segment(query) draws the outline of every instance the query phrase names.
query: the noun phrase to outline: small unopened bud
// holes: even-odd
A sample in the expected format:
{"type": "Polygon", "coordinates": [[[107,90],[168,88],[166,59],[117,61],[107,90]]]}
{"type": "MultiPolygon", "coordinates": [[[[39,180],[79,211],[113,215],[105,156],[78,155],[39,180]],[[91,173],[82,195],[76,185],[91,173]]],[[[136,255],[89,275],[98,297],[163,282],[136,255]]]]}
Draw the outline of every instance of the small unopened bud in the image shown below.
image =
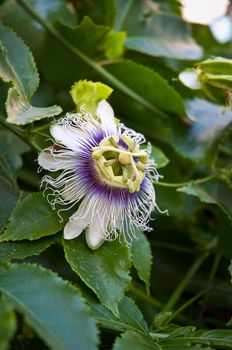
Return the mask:
{"type": "Polygon", "coordinates": [[[221,103],[225,105],[230,108],[232,107],[232,60],[219,57],[215,57],[196,64],[196,68],[186,70],[180,73],[179,78],[182,83],[186,86],[192,89],[202,89],[206,96],[211,100],[215,102],[221,103]]]}

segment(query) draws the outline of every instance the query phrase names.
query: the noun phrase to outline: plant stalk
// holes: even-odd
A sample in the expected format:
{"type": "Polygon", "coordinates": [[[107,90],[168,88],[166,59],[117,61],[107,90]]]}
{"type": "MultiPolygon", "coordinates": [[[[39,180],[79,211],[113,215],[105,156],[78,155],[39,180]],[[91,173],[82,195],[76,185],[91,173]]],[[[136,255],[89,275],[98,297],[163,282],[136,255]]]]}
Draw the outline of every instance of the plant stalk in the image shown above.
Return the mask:
{"type": "Polygon", "coordinates": [[[204,261],[206,257],[206,255],[203,255],[198,258],[189,269],[184,277],[168,300],[163,309],[163,312],[171,311],[177,302],[181,295],[192,278],[199,269],[204,261]]]}

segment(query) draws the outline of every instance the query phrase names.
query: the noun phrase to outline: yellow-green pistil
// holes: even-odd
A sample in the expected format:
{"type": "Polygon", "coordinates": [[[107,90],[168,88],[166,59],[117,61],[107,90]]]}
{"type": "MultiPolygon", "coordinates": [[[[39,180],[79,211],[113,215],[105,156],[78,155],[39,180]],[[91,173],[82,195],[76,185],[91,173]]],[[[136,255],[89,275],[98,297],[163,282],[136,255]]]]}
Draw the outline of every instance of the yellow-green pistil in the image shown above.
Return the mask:
{"type": "Polygon", "coordinates": [[[129,192],[133,193],[139,191],[142,182],[145,176],[146,172],[145,164],[147,163],[148,159],[147,153],[139,148],[131,138],[124,134],[121,137],[128,147],[127,151],[118,145],[119,139],[116,135],[103,138],[98,147],[93,147],[92,151],[92,155],[98,175],[102,181],[114,186],[125,188],[128,188],[129,192]]]}

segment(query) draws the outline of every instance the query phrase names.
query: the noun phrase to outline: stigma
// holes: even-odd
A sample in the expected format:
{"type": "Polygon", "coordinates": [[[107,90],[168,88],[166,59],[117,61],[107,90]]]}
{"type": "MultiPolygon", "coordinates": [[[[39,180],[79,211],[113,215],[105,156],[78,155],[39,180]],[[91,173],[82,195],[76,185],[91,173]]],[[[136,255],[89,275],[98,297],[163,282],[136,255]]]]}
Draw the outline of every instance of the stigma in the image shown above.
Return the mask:
{"type": "Polygon", "coordinates": [[[148,155],[144,150],[140,150],[139,146],[135,144],[133,139],[122,133],[120,141],[118,136],[114,135],[108,136],[103,139],[98,146],[92,148],[92,156],[97,175],[100,181],[112,186],[127,188],[130,193],[138,192],[146,174],[146,164],[148,161],[148,155]]]}

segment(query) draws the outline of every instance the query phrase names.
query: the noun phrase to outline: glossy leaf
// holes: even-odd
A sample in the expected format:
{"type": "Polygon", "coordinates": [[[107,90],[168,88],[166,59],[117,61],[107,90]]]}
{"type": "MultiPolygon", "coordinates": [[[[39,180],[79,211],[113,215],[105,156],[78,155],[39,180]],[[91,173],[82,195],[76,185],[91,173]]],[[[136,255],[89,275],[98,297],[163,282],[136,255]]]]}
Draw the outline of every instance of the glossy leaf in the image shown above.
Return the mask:
{"type": "Polygon", "coordinates": [[[184,116],[185,114],[185,108],[183,102],[181,98],[175,90],[158,74],[154,71],[149,68],[136,63],[131,61],[124,61],[107,66],[109,71],[131,89],[147,100],[151,104],[158,107],[163,110],[179,115],[184,116]],[[157,85],[159,87],[157,90],[157,85]]]}
{"type": "Polygon", "coordinates": [[[232,121],[232,112],[228,111],[222,115],[222,107],[218,105],[205,101],[205,100],[197,98],[191,101],[188,101],[187,106],[188,115],[194,118],[193,122],[189,125],[177,121],[172,124],[170,142],[173,147],[182,155],[195,161],[200,161],[205,162],[210,165],[214,164],[216,160],[218,152],[218,149],[224,138],[229,132],[232,121]]]}
{"type": "Polygon", "coordinates": [[[66,282],[50,271],[35,265],[25,264],[19,265],[15,264],[0,267],[0,290],[7,298],[18,312],[22,313],[28,323],[51,349],[58,350],[75,350],[79,348],[85,350],[92,350],[97,348],[97,340],[95,323],[88,313],[87,309],[82,298],[79,294],[77,289],[66,282]]]}
{"type": "Polygon", "coordinates": [[[48,237],[50,238],[44,238],[37,240],[34,242],[23,241],[19,242],[4,242],[0,243],[0,263],[10,262],[10,261],[18,259],[23,259],[27,257],[38,255],[49,247],[56,242],[56,238],[52,237],[52,238],[48,237]]]}
{"type": "Polygon", "coordinates": [[[133,300],[128,297],[124,297],[124,298],[119,305],[119,316],[118,318],[102,305],[97,303],[92,300],[88,301],[92,312],[96,320],[103,328],[121,331],[131,330],[146,334],[148,333],[148,328],[146,323],[140,310],[134,302],[133,300]]]}
{"type": "Polygon", "coordinates": [[[95,251],[90,250],[84,241],[78,238],[70,241],[64,240],[65,257],[73,270],[78,274],[85,284],[95,292],[102,304],[112,311],[115,316],[119,317],[118,305],[124,297],[125,292],[129,287],[131,279],[129,275],[130,266],[131,266],[129,250],[127,246],[117,240],[110,242],[105,242],[102,247],[95,251]]]}
{"type": "Polygon", "coordinates": [[[135,267],[138,273],[139,278],[145,283],[147,291],[149,294],[150,283],[150,279],[152,260],[152,255],[151,248],[149,242],[146,237],[141,231],[137,231],[136,233],[137,239],[134,239],[131,246],[131,255],[133,264],[135,267]]]}
{"type": "Polygon", "coordinates": [[[128,33],[128,37],[125,43],[125,48],[156,57],[161,56],[177,59],[188,59],[192,60],[201,58],[202,54],[201,48],[192,40],[190,29],[187,23],[182,20],[179,16],[165,12],[157,12],[149,2],[144,2],[137,0],[124,2],[120,0],[116,1],[118,9],[118,16],[116,24],[117,30],[126,30],[128,33]]]}
{"type": "Polygon", "coordinates": [[[9,222],[6,229],[4,233],[0,238],[0,242],[7,241],[17,241],[25,239],[32,241],[39,238],[55,234],[63,228],[65,222],[61,222],[56,212],[51,207],[46,198],[44,198],[42,193],[34,193],[29,195],[21,201],[15,208],[11,215],[9,222]]]}
{"type": "Polygon", "coordinates": [[[11,306],[8,301],[4,298],[1,297],[0,302],[0,350],[5,350],[9,349],[9,343],[10,341],[13,337],[15,332],[16,326],[16,319],[13,311],[11,306]]]}
{"type": "Polygon", "coordinates": [[[13,86],[9,88],[6,106],[8,117],[7,122],[17,124],[24,124],[47,117],[50,117],[61,113],[61,108],[57,106],[53,106],[44,108],[40,107],[34,107],[30,105],[30,101],[39,84],[39,78],[36,66],[32,54],[20,38],[10,29],[2,25],[0,27],[0,75],[4,82],[13,84],[13,86]]]}

